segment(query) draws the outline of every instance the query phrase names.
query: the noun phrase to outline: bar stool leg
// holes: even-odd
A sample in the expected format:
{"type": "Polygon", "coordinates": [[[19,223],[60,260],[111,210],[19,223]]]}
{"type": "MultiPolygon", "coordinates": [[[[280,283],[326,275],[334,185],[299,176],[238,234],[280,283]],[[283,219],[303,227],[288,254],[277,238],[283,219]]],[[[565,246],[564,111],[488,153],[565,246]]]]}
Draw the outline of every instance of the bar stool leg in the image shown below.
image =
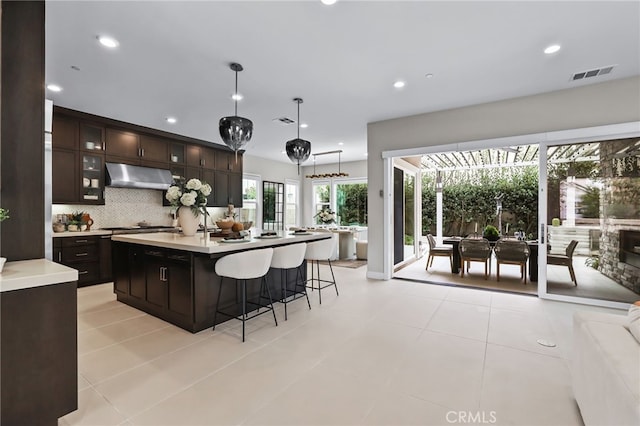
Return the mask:
{"type": "Polygon", "coordinates": [[[276,317],[271,294],[267,279],[265,275],[263,278],[264,283],[265,281],[265,286],[267,290],[268,295],[273,316],[274,317],[275,325],[278,326],[277,318],[276,317]]]}
{"type": "Polygon", "coordinates": [[[244,343],[245,339],[245,333],[246,311],[246,280],[247,279],[243,280],[242,293],[242,340],[244,343]]]}
{"type": "Polygon", "coordinates": [[[322,303],[321,298],[321,289],[322,285],[320,279],[320,270],[319,265],[320,267],[319,260],[316,260],[315,263],[316,263],[317,271],[318,288],[319,300],[319,304],[321,304],[322,303]]]}
{"type": "Polygon", "coordinates": [[[213,323],[213,327],[212,330],[215,330],[216,322],[217,315],[220,301],[222,288],[223,280],[225,278],[221,277],[220,278],[220,285],[218,294],[217,299],[216,305],[216,309],[214,313],[213,323]]]}
{"type": "Polygon", "coordinates": [[[332,267],[331,261],[329,258],[328,263],[330,268],[331,274],[332,275],[333,285],[336,291],[336,294],[339,296],[337,285],[332,267]]]}
{"type": "Polygon", "coordinates": [[[300,286],[303,290],[308,304],[309,309],[311,309],[309,298],[306,290],[306,286],[302,283],[302,273],[300,268],[303,266],[301,264],[296,270],[296,287],[300,286]],[[299,277],[300,279],[297,278],[299,277]]]}
{"type": "Polygon", "coordinates": [[[281,290],[283,294],[283,298],[285,315],[285,321],[288,320],[287,305],[288,304],[287,297],[288,297],[287,292],[287,278],[288,278],[286,270],[282,269],[281,272],[281,290]]]}

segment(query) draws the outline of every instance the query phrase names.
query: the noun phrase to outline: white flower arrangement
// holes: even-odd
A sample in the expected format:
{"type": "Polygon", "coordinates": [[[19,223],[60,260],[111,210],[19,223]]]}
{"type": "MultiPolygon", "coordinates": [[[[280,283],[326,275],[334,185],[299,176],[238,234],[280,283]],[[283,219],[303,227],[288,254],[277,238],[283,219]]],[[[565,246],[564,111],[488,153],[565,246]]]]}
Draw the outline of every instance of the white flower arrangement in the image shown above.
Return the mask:
{"type": "Polygon", "coordinates": [[[168,189],[165,197],[173,207],[179,207],[183,206],[190,207],[195,217],[200,212],[206,215],[207,198],[212,192],[211,186],[207,182],[202,182],[198,179],[193,178],[188,180],[188,181],[173,185],[168,189]]]}
{"type": "Polygon", "coordinates": [[[319,219],[317,220],[323,224],[330,224],[334,223],[336,219],[335,212],[334,212],[329,209],[321,209],[314,217],[318,218],[319,219]]]}

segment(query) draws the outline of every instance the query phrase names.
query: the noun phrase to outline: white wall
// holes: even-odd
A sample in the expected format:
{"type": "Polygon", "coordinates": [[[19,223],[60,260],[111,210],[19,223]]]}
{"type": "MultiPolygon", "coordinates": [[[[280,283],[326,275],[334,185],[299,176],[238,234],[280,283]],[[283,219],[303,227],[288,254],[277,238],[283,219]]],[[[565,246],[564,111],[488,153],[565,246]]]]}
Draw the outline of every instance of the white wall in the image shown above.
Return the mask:
{"type": "Polygon", "coordinates": [[[287,161],[285,162],[280,162],[258,157],[247,155],[243,155],[243,173],[247,173],[259,175],[261,176],[262,180],[285,183],[285,179],[289,179],[302,181],[304,174],[301,167],[301,172],[298,176],[297,169],[297,165],[291,162],[289,162],[287,157],[283,154],[283,156],[287,161]]]}
{"type": "MultiPolygon", "coordinates": [[[[305,178],[306,175],[310,175],[314,173],[314,166],[307,166],[302,168],[301,175],[303,177],[302,186],[302,226],[309,226],[313,224],[311,217],[317,213],[314,208],[312,184],[313,180],[309,178],[305,178]]],[[[346,162],[340,164],[340,171],[350,175],[345,179],[367,179],[367,161],[356,161],[354,162],[346,162]]],[[[318,165],[315,168],[315,174],[331,173],[338,172],[338,163],[318,165]]]]}
{"type": "MultiPolygon", "coordinates": [[[[548,132],[629,122],[640,121],[640,76],[588,85],[565,90],[436,112],[371,123],[368,124],[368,195],[369,227],[375,229],[383,229],[390,225],[383,222],[383,198],[378,194],[383,188],[383,165],[382,152],[392,150],[407,149],[548,132]]],[[[391,248],[383,248],[383,232],[369,233],[368,252],[368,276],[379,278],[383,276],[383,250],[391,248]]]]}

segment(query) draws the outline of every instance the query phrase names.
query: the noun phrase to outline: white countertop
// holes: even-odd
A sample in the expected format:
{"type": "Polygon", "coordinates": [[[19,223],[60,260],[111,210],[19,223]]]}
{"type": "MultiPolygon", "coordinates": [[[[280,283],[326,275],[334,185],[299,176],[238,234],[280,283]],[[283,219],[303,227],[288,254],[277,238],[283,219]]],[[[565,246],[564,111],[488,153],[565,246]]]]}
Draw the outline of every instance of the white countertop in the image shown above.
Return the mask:
{"type": "Polygon", "coordinates": [[[236,251],[250,248],[269,247],[285,243],[304,242],[328,238],[332,234],[326,233],[312,233],[309,235],[291,235],[288,233],[280,233],[281,238],[277,238],[261,239],[253,238],[245,242],[231,243],[221,242],[224,238],[216,237],[212,237],[206,243],[201,232],[195,236],[188,237],[173,233],[144,233],[142,234],[120,234],[112,236],[112,241],[117,241],[187,251],[209,254],[236,251]]]}
{"type": "Polygon", "coordinates": [[[92,230],[90,231],[75,231],[53,232],[52,235],[54,238],[59,237],[73,237],[88,236],[111,235],[113,231],[105,230],[92,230]]]}
{"type": "Polygon", "coordinates": [[[0,274],[0,292],[24,289],[74,281],[78,280],[78,270],[44,259],[34,259],[21,261],[7,262],[0,274]]]}

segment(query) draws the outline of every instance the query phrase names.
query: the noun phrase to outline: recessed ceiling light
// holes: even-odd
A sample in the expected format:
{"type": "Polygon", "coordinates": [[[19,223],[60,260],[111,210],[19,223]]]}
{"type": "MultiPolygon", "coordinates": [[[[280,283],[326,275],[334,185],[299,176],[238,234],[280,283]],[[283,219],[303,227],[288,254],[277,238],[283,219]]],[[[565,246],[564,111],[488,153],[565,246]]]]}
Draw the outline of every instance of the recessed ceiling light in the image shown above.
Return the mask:
{"type": "Polygon", "coordinates": [[[301,123],[300,126],[300,128],[307,128],[308,126],[308,124],[306,123],[301,123]]]}
{"type": "Polygon", "coordinates": [[[395,88],[403,88],[405,86],[405,82],[400,80],[399,80],[395,82],[394,85],[395,88]]]}
{"type": "Polygon", "coordinates": [[[342,146],[343,144],[344,146],[344,142],[338,142],[338,145],[342,146]]]}
{"type": "Polygon", "coordinates": [[[174,117],[168,117],[167,116],[166,121],[171,124],[175,124],[177,121],[178,120],[174,117]]]}
{"type": "Polygon", "coordinates": [[[561,47],[561,46],[557,44],[553,44],[544,49],[544,53],[547,54],[551,54],[559,51],[561,47]]]}
{"type": "Polygon", "coordinates": [[[111,37],[107,36],[98,36],[97,38],[100,43],[104,46],[110,48],[115,48],[119,46],[119,42],[115,39],[111,37]]]}
{"type": "Polygon", "coordinates": [[[286,154],[286,151],[282,150],[284,151],[281,151],[281,154],[286,154]]]}
{"type": "Polygon", "coordinates": [[[368,153],[364,153],[365,158],[367,155],[368,157],[368,153]]]}
{"type": "Polygon", "coordinates": [[[47,84],[47,89],[53,92],[58,92],[62,91],[62,89],[59,85],[53,84],[49,84],[48,86],[47,84]]]}
{"type": "Polygon", "coordinates": [[[325,5],[331,5],[335,4],[337,0],[321,0],[321,2],[325,5]]]}
{"type": "Polygon", "coordinates": [[[433,76],[433,74],[432,73],[428,73],[424,76],[427,78],[432,78],[433,76]]]}
{"type": "Polygon", "coordinates": [[[231,98],[233,99],[231,100],[239,101],[243,99],[243,95],[242,95],[238,93],[234,94],[233,94],[231,98]]]}

